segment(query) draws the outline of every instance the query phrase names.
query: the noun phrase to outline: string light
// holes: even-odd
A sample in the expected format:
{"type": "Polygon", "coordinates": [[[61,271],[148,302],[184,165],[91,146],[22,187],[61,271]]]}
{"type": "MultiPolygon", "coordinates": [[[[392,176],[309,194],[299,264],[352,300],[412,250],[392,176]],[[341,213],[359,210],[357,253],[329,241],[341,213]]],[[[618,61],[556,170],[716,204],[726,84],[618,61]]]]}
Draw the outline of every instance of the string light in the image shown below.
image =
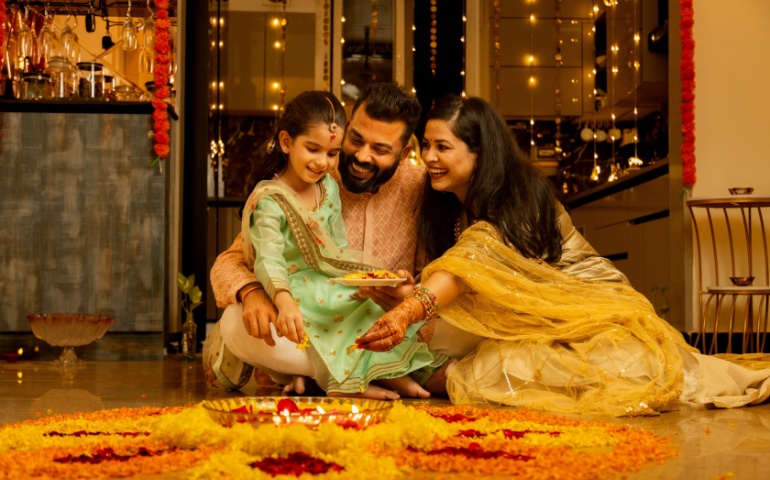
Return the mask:
{"type": "Polygon", "coordinates": [[[280,87],[279,91],[280,95],[280,107],[276,111],[282,110],[285,103],[285,93],[286,95],[285,83],[286,47],[287,29],[288,20],[286,8],[287,6],[287,0],[282,0],[282,9],[280,33],[280,43],[281,47],[280,60],[280,87]]]}
{"type": "MultiPolygon", "coordinates": [[[[376,54],[376,41],[378,26],[378,15],[377,6],[378,0],[371,0],[372,5],[371,12],[371,27],[370,32],[371,54],[372,58],[374,58],[376,54]]],[[[372,75],[371,79],[373,82],[377,80],[376,70],[372,68],[372,75]]]]}
{"type": "Polygon", "coordinates": [[[556,86],[554,94],[554,107],[556,112],[554,140],[554,159],[559,165],[563,150],[561,146],[561,125],[562,105],[561,78],[561,68],[563,65],[563,59],[561,49],[563,43],[561,27],[562,23],[561,12],[561,4],[562,0],[555,0],[554,5],[556,48],[554,59],[556,68],[556,86]]]}
{"type": "MultiPolygon", "coordinates": [[[[610,88],[611,122],[613,131],[616,127],[615,102],[615,78],[618,72],[617,61],[617,56],[619,49],[615,41],[616,1],[612,0],[605,0],[605,4],[610,8],[610,47],[611,53],[609,57],[611,68],[610,82],[611,82],[610,88]]],[[[617,171],[615,142],[611,142],[611,153],[610,174],[607,181],[611,182],[617,179],[617,171]]]]}
{"type": "MultiPolygon", "coordinates": [[[[593,168],[590,177],[592,181],[597,182],[600,180],[601,168],[598,163],[597,142],[593,141],[593,168]]],[[[592,70],[594,78],[593,100],[592,117],[592,122],[593,130],[595,133],[596,126],[597,100],[596,75],[597,71],[595,68],[592,70]]],[[[592,10],[592,23],[594,26],[592,30],[594,34],[594,59],[596,56],[596,20],[599,9],[598,5],[594,1],[594,4],[592,10]]]]}
{"type": "Polygon", "coordinates": [[[438,36],[437,35],[437,0],[431,0],[430,15],[431,20],[430,23],[430,66],[432,74],[435,77],[437,65],[438,36]]]}
{"type": "Polygon", "coordinates": [[[534,135],[534,127],[535,123],[534,118],[534,91],[536,84],[536,80],[533,74],[533,65],[535,61],[535,58],[532,52],[534,52],[534,29],[535,17],[533,13],[533,2],[529,2],[530,18],[530,43],[529,48],[530,52],[528,66],[529,73],[530,101],[530,152],[531,158],[535,158],[536,154],[534,135]]]}
{"type": "Polygon", "coordinates": [[[500,101],[500,92],[501,88],[500,79],[500,49],[501,45],[500,40],[500,27],[501,7],[500,0],[493,0],[493,29],[494,51],[494,61],[493,65],[494,71],[495,93],[495,107],[499,109],[500,101]]]}
{"type": "Polygon", "coordinates": [[[634,129],[634,153],[633,157],[629,158],[628,163],[630,168],[638,168],[644,163],[638,156],[638,100],[637,95],[638,79],[640,63],[639,59],[640,55],[640,41],[641,37],[639,32],[639,28],[637,24],[637,0],[634,0],[633,10],[634,9],[633,17],[634,33],[634,61],[632,75],[633,73],[633,85],[634,107],[633,113],[634,129]]]}
{"type": "Polygon", "coordinates": [[[467,2],[463,0],[462,9],[463,7],[462,24],[462,35],[461,39],[462,47],[462,69],[460,73],[462,80],[462,87],[461,96],[466,98],[466,74],[465,70],[466,64],[466,41],[465,43],[466,35],[467,19],[466,15],[467,11],[467,2]]]}
{"type": "Polygon", "coordinates": [[[330,33],[330,0],[324,0],[324,5],[323,32],[322,34],[324,47],[323,74],[322,81],[323,79],[323,88],[328,91],[330,91],[330,86],[329,55],[330,33]]]}

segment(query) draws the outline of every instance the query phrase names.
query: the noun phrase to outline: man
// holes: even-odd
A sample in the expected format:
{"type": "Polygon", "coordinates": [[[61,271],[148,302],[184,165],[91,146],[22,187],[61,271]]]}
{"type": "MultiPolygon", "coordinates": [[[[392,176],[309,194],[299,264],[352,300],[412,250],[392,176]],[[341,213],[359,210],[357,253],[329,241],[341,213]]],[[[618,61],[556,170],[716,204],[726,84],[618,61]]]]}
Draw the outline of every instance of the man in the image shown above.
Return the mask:
{"type": "MultiPolygon", "coordinates": [[[[393,83],[371,83],[356,101],[346,131],[335,179],[339,182],[343,217],[347,231],[350,248],[361,250],[381,260],[386,268],[408,278],[411,286],[413,275],[421,269],[423,261],[417,243],[417,220],[419,212],[419,198],[425,183],[425,169],[405,161],[411,149],[409,141],[420,118],[420,105],[417,99],[393,83]]],[[[218,306],[226,307],[222,317],[212,330],[205,342],[203,359],[207,382],[211,388],[237,389],[249,381],[255,364],[270,373],[271,377],[287,385],[286,392],[304,393],[304,376],[313,376],[314,370],[306,353],[284,338],[274,338],[270,323],[276,318],[275,307],[256,280],[242,253],[242,238],[239,234],[230,248],[218,256],[211,272],[211,283],[218,306]]],[[[366,289],[358,295],[370,297],[387,310],[393,306],[403,294],[394,289],[393,296],[380,290],[366,289]]]]}

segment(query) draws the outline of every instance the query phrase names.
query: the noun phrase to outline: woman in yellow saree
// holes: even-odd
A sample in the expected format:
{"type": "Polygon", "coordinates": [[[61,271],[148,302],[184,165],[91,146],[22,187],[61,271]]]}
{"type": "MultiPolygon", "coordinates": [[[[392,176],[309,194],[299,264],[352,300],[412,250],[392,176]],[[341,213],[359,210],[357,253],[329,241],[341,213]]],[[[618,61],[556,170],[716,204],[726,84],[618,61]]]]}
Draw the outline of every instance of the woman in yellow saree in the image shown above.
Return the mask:
{"type": "Polygon", "coordinates": [[[428,320],[451,325],[458,334],[448,342],[465,342],[473,338],[473,349],[447,372],[447,391],[453,403],[508,405],[565,412],[620,415],[647,415],[670,409],[702,407],[706,405],[729,407],[762,402],[770,396],[770,370],[749,370],[726,361],[698,354],[669,323],[657,316],[648,300],[629,285],[623,276],[596,253],[574,229],[549,184],[519,150],[502,117],[483,99],[451,97],[439,101],[429,115],[422,146],[422,157],[428,168],[431,183],[424,195],[420,234],[432,262],[423,270],[422,281],[402,303],[382,317],[368,332],[358,339],[359,349],[388,350],[400,342],[408,325],[428,320]]]}

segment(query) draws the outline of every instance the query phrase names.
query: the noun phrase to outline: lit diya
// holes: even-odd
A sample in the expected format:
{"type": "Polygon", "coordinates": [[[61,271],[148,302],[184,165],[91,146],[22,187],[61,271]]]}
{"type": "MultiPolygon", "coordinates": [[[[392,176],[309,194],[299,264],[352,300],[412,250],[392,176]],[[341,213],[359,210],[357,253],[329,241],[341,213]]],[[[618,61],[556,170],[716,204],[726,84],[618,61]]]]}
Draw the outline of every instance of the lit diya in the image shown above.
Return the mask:
{"type": "Polygon", "coordinates": [[[247,423],[257,426],[264,424],[283,425],[301,424],[312,427],[325,423],[334,423],[343,427],[359,429],[379,423],[383,420],[392,407],[392,402],[360,398],[293,397],[242,397],[207,401],[203,401],[202,406],[213,419],[224,426],[231,426],[237,423],[247,423]]]}

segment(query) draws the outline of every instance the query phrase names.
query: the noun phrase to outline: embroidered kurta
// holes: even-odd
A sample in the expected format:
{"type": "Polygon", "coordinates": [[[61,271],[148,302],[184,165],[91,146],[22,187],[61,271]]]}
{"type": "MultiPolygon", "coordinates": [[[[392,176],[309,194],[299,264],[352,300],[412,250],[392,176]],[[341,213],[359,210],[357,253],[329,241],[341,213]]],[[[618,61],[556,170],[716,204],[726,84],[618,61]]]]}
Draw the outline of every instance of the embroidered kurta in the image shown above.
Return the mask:
{"type": "MultiPolygon", "coordinates": [[[[388,352],[377,353],[355,348],[355,340],[385,312],[371,300],[355,300],[349,297],[357,289],[333,282],[333,278],[353,271],[382,268],[374,259],[368,258],[364,252],[348,249],[336,182],[327,175],[322,182],[323,196],[319,207],[311,212],[301,207],[292,192],[279,182],[269,181],[260,183],[249,198],[244,211],[243,232],[251,241],[243,247],[246,260],[253,261],[255,275],[272,299],[281,290],[290,291],[302,314],[308,342],[323,362],[330,375],[324,387],[326,391],[346,394],[361,393],[373,379],[396,378],[433,364],[436,360],[425,344],[410,339],[388,352]]],[[[419,326],[415,325],[410,332],[410,338],[419,326]]]]}

